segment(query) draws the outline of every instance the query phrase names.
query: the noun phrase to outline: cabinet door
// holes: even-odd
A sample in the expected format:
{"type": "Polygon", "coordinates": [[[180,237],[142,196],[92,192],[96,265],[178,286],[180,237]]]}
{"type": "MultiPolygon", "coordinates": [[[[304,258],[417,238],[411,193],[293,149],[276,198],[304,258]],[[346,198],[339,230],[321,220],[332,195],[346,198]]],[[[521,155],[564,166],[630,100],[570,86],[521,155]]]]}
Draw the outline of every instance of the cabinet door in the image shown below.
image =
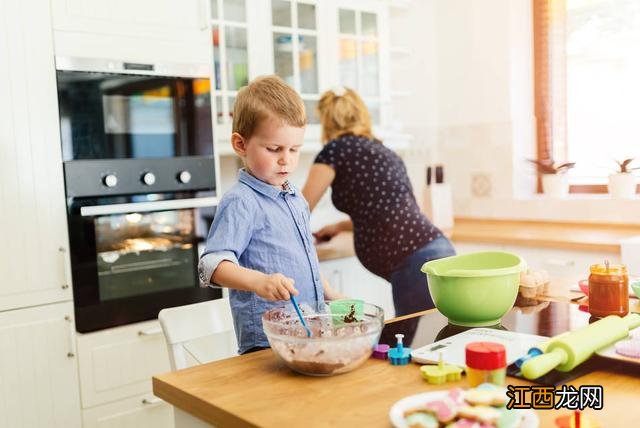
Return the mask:
{"type": "Polygon", "coordinates": [[[388,11],[385,4],[381,2],[370,2],[358,0],[341,0],[336,2],[336,8],[333,20],[334,30],[328,33],[334,35],[334,56],[337,67],[337,82],[341,85],[354,89],[361,95],[371,114],[373,123],[377,125],[386,125],[386,110],[390,101],[388,66],[389,62],[388,29],[388,11]]]}
{"type": "Polygon", "coordinates": [[[604,253],[596,251],[560,250],[561,249],[538,248],[506,245],[506,250],[513,252],[521,256],[527,263],[530,268],[536,270],[546,270],[552,278],[588,278],[590,265],[603,262],[608,259],[611,263],[620,263],[621,259],[620,254],[612,253],[604,253]]]}
{"type": "Polygon", "coordinates": [[[2,228],[2,244],[0,248],[0,311],[10,309],[72,299],[68,278],[68,247],[57,100],[49,8],[48,0],[26,0],[22,2],[0,0],[0,224],[2,228]]]}
{"type": "Polygon", "coordinates": [[[365,300],[363,301],[377,305],[383,308],[385,315],[385,319],[393,318],[395,314],[391,289],[391,285],[383,279],[373,274],[363,267],[355,256],[327,261],[320,263],[320,268],[323,274],[332,287],[351,298],[365,300]]]}
{"type": "Polygon", "coordinates": [[[73,307],[70,302],[4,312],[0,313],[0,410],[1,420],[0,425],[13,428],[50,427],[80,427],[80,405],[77,368],[74,345],[73,307]]]}
{"type": "Polygon", "coordinates": [[[147,394],[129,398],[82,411],[83,428],[173,428],[174,424],[173,410],[173,406],[158,398],[149,393],[147,394]]]}
{"type": "Polygon", "coordinates": [[[504,246],[499,244],[470,243],[453,241],[453,244],[457,254],[463,254],[476,252],[489,251],[504,251],[504,246]]]}
{"type": "Polygon", "coordinates": [[[151,393],[151,377],[156,374],[171,371],[165,339],[158,321],[154,320],[105,330],[92,333],[78,335],[78,347],[80,378],[82,397],[82,407],[86,408],[137,395],[151,393]]]}
{"type": "Polygon", "coordinates": [[[105,34],[183,41],[202,41],[207,29],[206,0],[159,1],[155,0],[119,1],[106,2],[102,0],[51,0],[55,29],[64,31],[105,34]]]}
{"type": "Polygon", "coordinates": [[[148,63],[171,62],[209,64],[210,52],[209,44],[210,36],[207,16],[208,0],[145,0],[123,1],[83,0],[51,0],[53,19],[55,50],[56,56],[90,57],[148,63]]]}

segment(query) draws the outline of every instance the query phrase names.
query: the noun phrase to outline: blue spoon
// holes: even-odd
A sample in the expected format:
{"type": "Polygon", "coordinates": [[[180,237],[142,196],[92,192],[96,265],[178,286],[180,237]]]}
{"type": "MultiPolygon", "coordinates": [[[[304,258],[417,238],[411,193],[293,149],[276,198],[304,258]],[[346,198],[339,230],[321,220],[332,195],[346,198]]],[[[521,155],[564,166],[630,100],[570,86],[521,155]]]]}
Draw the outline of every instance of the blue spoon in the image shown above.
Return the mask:
{"type": "Polygon", "coordinates": [[[290,299],[295,310],[298,316],[301,323],[305,329],[308,337],[311,337],[312,335],[311,331],[307,325],[302,314],[296,299],[294,295],[291,295],[290,299]]]}

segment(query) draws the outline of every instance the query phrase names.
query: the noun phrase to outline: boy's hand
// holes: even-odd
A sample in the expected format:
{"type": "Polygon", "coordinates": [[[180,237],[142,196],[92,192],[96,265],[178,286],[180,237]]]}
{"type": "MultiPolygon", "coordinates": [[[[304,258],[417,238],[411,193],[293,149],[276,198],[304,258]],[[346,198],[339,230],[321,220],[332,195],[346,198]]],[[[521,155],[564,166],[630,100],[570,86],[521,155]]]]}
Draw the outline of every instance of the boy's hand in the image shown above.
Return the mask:
{"type": "Polygon", "coordinates": [[[289,300],[292,295],[298,295],[299,293],[294,286],[294,280],[276,272],[275,274],[265,275],[264,281],[257,287],[256,294],[265,299],[270,301],[289,300]]]}

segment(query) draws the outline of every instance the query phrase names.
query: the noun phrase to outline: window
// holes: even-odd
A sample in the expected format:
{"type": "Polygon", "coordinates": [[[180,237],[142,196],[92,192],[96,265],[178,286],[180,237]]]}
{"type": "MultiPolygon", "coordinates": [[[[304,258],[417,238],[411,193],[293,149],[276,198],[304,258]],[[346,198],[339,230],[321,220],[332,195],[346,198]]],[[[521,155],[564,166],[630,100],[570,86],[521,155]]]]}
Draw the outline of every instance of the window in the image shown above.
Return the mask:
{"type": "Polygon", "coordinates": [[[538,139],[538,158],[576,162],[576,168],[568,172],[573,192],[605,193],[607,176],[617,170],[616,162],[629,158],[637,158],[633,165],[640,167],[640,78],[640,2],[636,0],[533,0],[536,108],[538,139]]]}

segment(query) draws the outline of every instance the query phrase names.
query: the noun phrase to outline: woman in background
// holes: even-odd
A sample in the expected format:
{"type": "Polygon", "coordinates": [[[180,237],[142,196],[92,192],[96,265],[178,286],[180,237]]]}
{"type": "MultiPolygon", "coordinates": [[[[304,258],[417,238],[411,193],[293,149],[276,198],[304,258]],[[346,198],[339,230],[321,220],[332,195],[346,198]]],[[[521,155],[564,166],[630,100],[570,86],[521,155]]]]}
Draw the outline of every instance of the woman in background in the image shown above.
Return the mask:
{"type": "Polygon", "coordinates": [[[322,127],[323,148],[315,159],[302,191],[312,211],[330,185],[332,190],[332,200],[335,207],[349,215],[350,219],[323,227],[314,234],[318,240],[327,240],[341,232],[353,230],[356,255],[365,268],[391,283],[396,316],[417,312],[434,307],[426,283],[426,275],[419,270],[426,261],[454,255],[455,251],[448,239],[420,212],[402,159],[373,136],[370,115],[366,106],[357,93],[348,88],[338,87],[324,93],[319,101],[318,110],[322,127]]]}

